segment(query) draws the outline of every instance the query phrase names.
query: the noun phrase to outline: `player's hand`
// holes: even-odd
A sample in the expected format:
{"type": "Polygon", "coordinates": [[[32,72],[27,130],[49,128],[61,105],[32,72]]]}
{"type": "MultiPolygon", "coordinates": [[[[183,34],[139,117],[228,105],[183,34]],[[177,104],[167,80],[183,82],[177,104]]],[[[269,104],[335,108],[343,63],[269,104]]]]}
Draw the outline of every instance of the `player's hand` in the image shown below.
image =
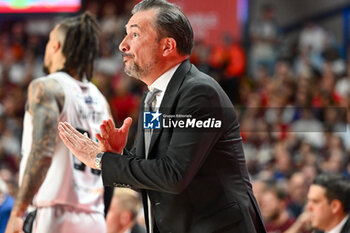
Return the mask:
{"type": "Polygon", "coordinates": [[[9,218],[5,232],[6,233],[24,233],[23,230],[23,219],[20,217],[16,216],[12,214],[11,214],[10,218],[9,218]]]}
{"type": "Polygon", "coordinates": [[[103,122],[100,127],[101,131],[101,134],[96,134],[96,137],[99,141],[104,151],[106,151],[121,154],[123,149],[126,145],[128,136],[129,129],[132,123],[132,118],[129,117],[124,120],[123,125],[119,128],[115,128],[114,122],[110,119],[106,120],[108,121],[103,121],[103,122]]]}
{"type": "Polygon", "coordinates": [[[60,122],[58,127],[59,135],[61,139],[71,152],[82,162],[86,165],[92,168],[96,169],[94,160],[97,154],[105,151],[104,146],[90,139],[86,134],[84,135],[79,132],[68,123],[66,122],[60,122]]]}

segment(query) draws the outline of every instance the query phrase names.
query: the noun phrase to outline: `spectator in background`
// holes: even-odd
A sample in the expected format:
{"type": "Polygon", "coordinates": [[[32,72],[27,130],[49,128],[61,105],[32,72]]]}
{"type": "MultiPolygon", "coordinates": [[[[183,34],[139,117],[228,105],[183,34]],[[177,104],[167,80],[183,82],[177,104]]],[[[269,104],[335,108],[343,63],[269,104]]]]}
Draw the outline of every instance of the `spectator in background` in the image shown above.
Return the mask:
{"type": "Polygon", "coordinates": [[[302,172],[295,172],[291,177],[289,180],[288,185],[288,191],[290,200],[289,201],[287,209],[292,213],[295,218],[299,216],[302,212],[305,204],[306,203],[307,187],[305,176],[302,172]]]}
{"type": "Polygon", "coordinates": [[[202,41],[200,40],[196,40],[193,47],[192,52],[190,59],[191,63],[193,63],[202,72],[210,74],[212,77],[218,81],[220,80],[218,72],[214,69],[211,66],[209,61],[211,52],[209,47],[202,41]]]}
{"type": "Polygon", "coordinates": [[[294,122],[291,126],[292,133],[293,132],[295,132],[297,136],[300,140],[304,140],[308,142],[313,146],[318,148],[322,147],[324,143],[324,139],[322,133],[324,130],[324,128],[322,124],[314,115],[311,109],[307,107],[301,109],[301,118],[294,122]]]}
{"type": "Polygon", "coordinates": [[[339,233],[348,233],[350,229],[349,210],[350,212],[350,184],[348,180],[346,180],[340,176],[336,175],[322,174],[316,177],[308,192],[308,202],[307,209],[310,213],[310,216],[312,227],[326,232],[339,233]]]}
{"type": "Polygon", "coordinates": [[[321,162],[320,167],[322,171],[322,172],[327,173],[339,174],[343,171],[344,167],[344,162],[346,162],[343,155],[341,151],[337,150],[333,150],[329,152],[329,153],[325,159],[325,160],[321,162]]]}
{"type": "Polygon", "coordinates": [[[287,229],[294,223],[294,219],[290,217],[287,211],[286,206],[286,193],[282,189],[275,186],[270,186],[263,194],[261,200],[261,208],[263,219],[264,217],[266,231],[269,233],[282,233],[287,229]]]}
{"type": "Polygon", "coordinates": [[[262,15],[262,19],[257,22],[252,24],[250,31],[250,35],[252,42],[250,53],[250,72],[254,79],[255,79],[257,72],[259,66],[264,66],[268,71],[269,75],[271,75],[273,71],[277,55],[276,53],[276,49],[278,41],[279,30],[276,22],[274,16],[274,8],[270,5],[264,5],[261,10],[262,15]]]}
{"type": "Polygon", "coordinates": [[[122,124],[124,119],[130,116],[135,120],[138,116],[139,98],[131,92],[132,84],[132,80],[123,73],[118,77],[114,78],[113,89],[113,93],[110,99],[111,110],[117,125],[122,124]]]}
{"type": "Polygon", "coordinates": [[[262,200],[263,195],[267,188],[267,183],[265,181],[256,179],[258,180],[256,180],[252,181],[252,186],[254,194],[259,205],[260,206],[261,206],[262,200]]]}
{"type": "Polygon", "coordinates": [[[209,60],[211,67],[221,72],[220,73],[221,78],[219,81],[220,84],[229,97],[233,103],[239,103],[239,78],[245,73],[246,63],[246,55],[244,50],[242,46],[237,42],[233,38],[231,34],[227,33],[222,36],[222,43],[214,47],[211,52],[209,60]]]}
{"type": "Polygon", "coordinates": [[[86,7],[86,11],[88,11],[97,18],[100,10],[100,6],[99,2],[95,0],[90,0],[92,1],[87,1],[86,7]]]}
{"type": "Polygon", "coordinates": [[[327,34],[324,29],[319,26],[313,22],[308,22],[305,26],[301,32],[299,36],[299,48],[302,53],[306,52],[306,56],[309,58],[311,66],[316,68],[319,70],[321,70],[323,63],[322,53],[324,52],[326,46],[329,41],[328,35],[327,34]]]}
{"type": "Polygon", "coordinates": [[[8,220],[14,203],[14,198],[8,194],[8,191],[6,183],[0,178],[0,233],[4,233],[7,223],[8,220]]]}
{"type": "MultiPolygon", "coordinates": [[[[115,121],[116,125],[121,125],[124,119],[130,116],[134,119],[138,118],[139,111],[140,99],[138,95],[134,94],[131,88],[137,86],[133,82],[134,80],[129,77],[123,72],[118,75],[114,77],[112,82],[113,91],[109,99],[110,106],[114,121],[115,121]]],[[[130,147],[132,146],[130,142],[132,142],[136,136],[137,126],[137,120],[132,122],[128,136],[128,142],[127,146],[130,147]]]]}
{"type": "Polygon", "coordinates": [[[111,50],[113,50],[118,47],[123,38],[124,30],[124,26],[126,22],[125,18],[121,16],[118,16],[118,11],[120,11],[119,7],[122,5],[118,4],[117,4],[113,1],[107,1],[102,8],[102,10],[101,27],[102,35],[106,37],[108,40],[110,44],[111,48],[111,50]]]}
{"type": "Polygon", "coordinates": [[[273,179],[277,181],[285,181],[290,175],[292,173],[293,167],[292,161],[291,154],[287,147],[285,142],[281,140],[274,145],[274,156],[273,160],[274,164],[274,168],[273,179]]]}
{"type": "Polygon", "coordinates": [[[299,36],[299,47],[300,51],[308,50],[312,50],[309,52],[320,54],[324,51],[325,46],[327,42],[327,35],[323,28],[322,28],[315,23],[316,22],[308,21],[305,26],[301,32],[299,36]]]}
{"type": "Polygon", "coordinates": [[[337,81],[336,80],[335,86],[335,90],[342,98],[346,98],[350,93],[350,59],[347,63],[347,68],[346,75],[337,81]]]}
{"type": "Polygon", "coordinates": [[[146,229],[144,227],[137,223],[137,216],[141,207],[141,202],[140,198],[136,192],[130,189],[120,188],[115,188],[114,193],[110,208],[106,218],[107,229],[107,233],[146,233],[146,229]]]}
{"type": "MultiPolygon", "coordinates": [[[[123,26],[118,24],[117,10],[116,5],[114,2],[106,2],[103,7],[103,16],[101,20],[100,21],[102,34],[108,38],[108,39],[112,39],[114,36],[123,26]]],[[[118,43],[119,42],[115,41],[116,45],[117,47],[118,43]]]]}
{"type": "Polygon", "coordinates": [[[14,155],[16,154],[9,153],[10,149],[17,148],[17,146],[15,146],[17,141],[14,137],[14,136],[9,129],[8,118],[5,116],[0,114],[0,136],[1,134],[0,141],[0,169],[4,168],[8,168],[13,172],[14,172],[18,169],[17,158],[19,158],[14,155]],[[8,143],[9,142],[11,144],[6,144],[6,142],[8,143]]]}
{"type": "Polygon", "coordinates": [[[310,164],[305,165],[302,169],[302,173],[304,174],[306,185],[307,183],[307,187],[309,187],[310,186],[317,175],[317,169],[315,165],[314,166],[314,162],[312,165],[310,164]]]}
{"type": "Polygon", "coordinates": [[[17,193],[18,189],[18,187],[17,183],[18,177],[14,175],[14,170],[11,170],[11,167],[3,166],[2,164],[2,166],[0,169],[0,178],[3,182],[4,181],[7,186],[7,193],[12,196],[15,197],[17,193]]]}

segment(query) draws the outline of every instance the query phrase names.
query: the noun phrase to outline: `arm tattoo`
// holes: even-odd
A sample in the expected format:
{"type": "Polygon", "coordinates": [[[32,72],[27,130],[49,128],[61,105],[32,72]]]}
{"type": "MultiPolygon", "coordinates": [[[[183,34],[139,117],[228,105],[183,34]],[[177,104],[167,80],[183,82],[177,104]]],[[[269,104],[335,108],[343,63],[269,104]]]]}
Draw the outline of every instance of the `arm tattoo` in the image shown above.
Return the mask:
{"type": "Polygon", "coordinates": [[[56,144],[57,129],[59,118],[59,113],[58,98],[62,98],[63,89],[62,91],[60,88],[57,95],[57,85],[56,81],[46,79],[46,80],[38,79],[40,80],[34,80],[29,87],[28,96],[28,111],[32,114],[33,126],[33,140],[30,154],[26,166],[21,186],[18,192],[15,204],[13,210],[17,216],[21,216],[25,211],[40,187],[46,176],[46,174],[51,164],[51,159],[53,155],[56,144]]]}

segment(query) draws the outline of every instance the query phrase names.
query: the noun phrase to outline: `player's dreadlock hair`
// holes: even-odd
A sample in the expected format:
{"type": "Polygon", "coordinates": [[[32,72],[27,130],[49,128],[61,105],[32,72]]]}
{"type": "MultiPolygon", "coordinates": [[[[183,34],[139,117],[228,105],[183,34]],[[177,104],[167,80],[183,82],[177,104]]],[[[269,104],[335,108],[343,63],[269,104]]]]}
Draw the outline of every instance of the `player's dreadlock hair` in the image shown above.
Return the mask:
{"type": "Polygon", "coordinates": [[[62,53],[66,60],[62,70],[72,75],[77,75],[81,81],[84,76],[90,81],[92,77],[93,73],[93,64],[94,60],[98,53],[99,49],[99,27],[97,21],[93,15],[88,12],[86,12],[81,15],[75,17],[69,18],[65,20],[58,25],[58,31],[63,34],[64,40],[62,49],[62,53]]]}

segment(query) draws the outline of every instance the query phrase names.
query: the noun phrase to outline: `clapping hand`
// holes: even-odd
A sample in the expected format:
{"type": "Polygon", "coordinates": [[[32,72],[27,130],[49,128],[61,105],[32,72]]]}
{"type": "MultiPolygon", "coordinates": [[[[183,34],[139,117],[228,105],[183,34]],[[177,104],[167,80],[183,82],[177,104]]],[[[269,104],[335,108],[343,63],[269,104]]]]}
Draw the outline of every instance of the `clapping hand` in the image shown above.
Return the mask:
{"type": "Polygon", "coordinates": [[[115,128],[114,122],[110,119],[106,120],[108,121],[103,121],[102,125],[100,126],[101,132],[101,134],[96,134],[96,137],[102,145],[105,151],[121,154],[125,146],[126,146],[129,129],[133,120],[129,117],[124,120],[123,125],[119,128],[115,128]]]}
{"type": "Polygon", "coordinates": [[[67,122],[60,122],[58,127],[59,131],[59,135],[63,142],[76,157],[82,162],[88,166],[92,168],[96,168],[94,161],[97,154],[101,152],[111,152],[120,154],[124,148],[127,142],[127,138],[132,119],[129,117],[124,120],[123,124],[120,128],[116,128],[112,120],[103,121],[102,125],[100,126],[101,134],[96,134],[96,138],[100,141],[96,142],[87,137],[87,134],[83,135],[74,128],[67,122]]]}
{"type": "Polygon", "coordinates": [[[94,141],[88,138],[87,134],[82,134],[74,128],[67,122],[60,122],[58,127],[59,135],[61,139],[71,152],[82,162],[86,165],[92,168],[96,168],[94,161],[95,158],[98,153],[103,152],[105,148],[97,142],[94,141]]]}

